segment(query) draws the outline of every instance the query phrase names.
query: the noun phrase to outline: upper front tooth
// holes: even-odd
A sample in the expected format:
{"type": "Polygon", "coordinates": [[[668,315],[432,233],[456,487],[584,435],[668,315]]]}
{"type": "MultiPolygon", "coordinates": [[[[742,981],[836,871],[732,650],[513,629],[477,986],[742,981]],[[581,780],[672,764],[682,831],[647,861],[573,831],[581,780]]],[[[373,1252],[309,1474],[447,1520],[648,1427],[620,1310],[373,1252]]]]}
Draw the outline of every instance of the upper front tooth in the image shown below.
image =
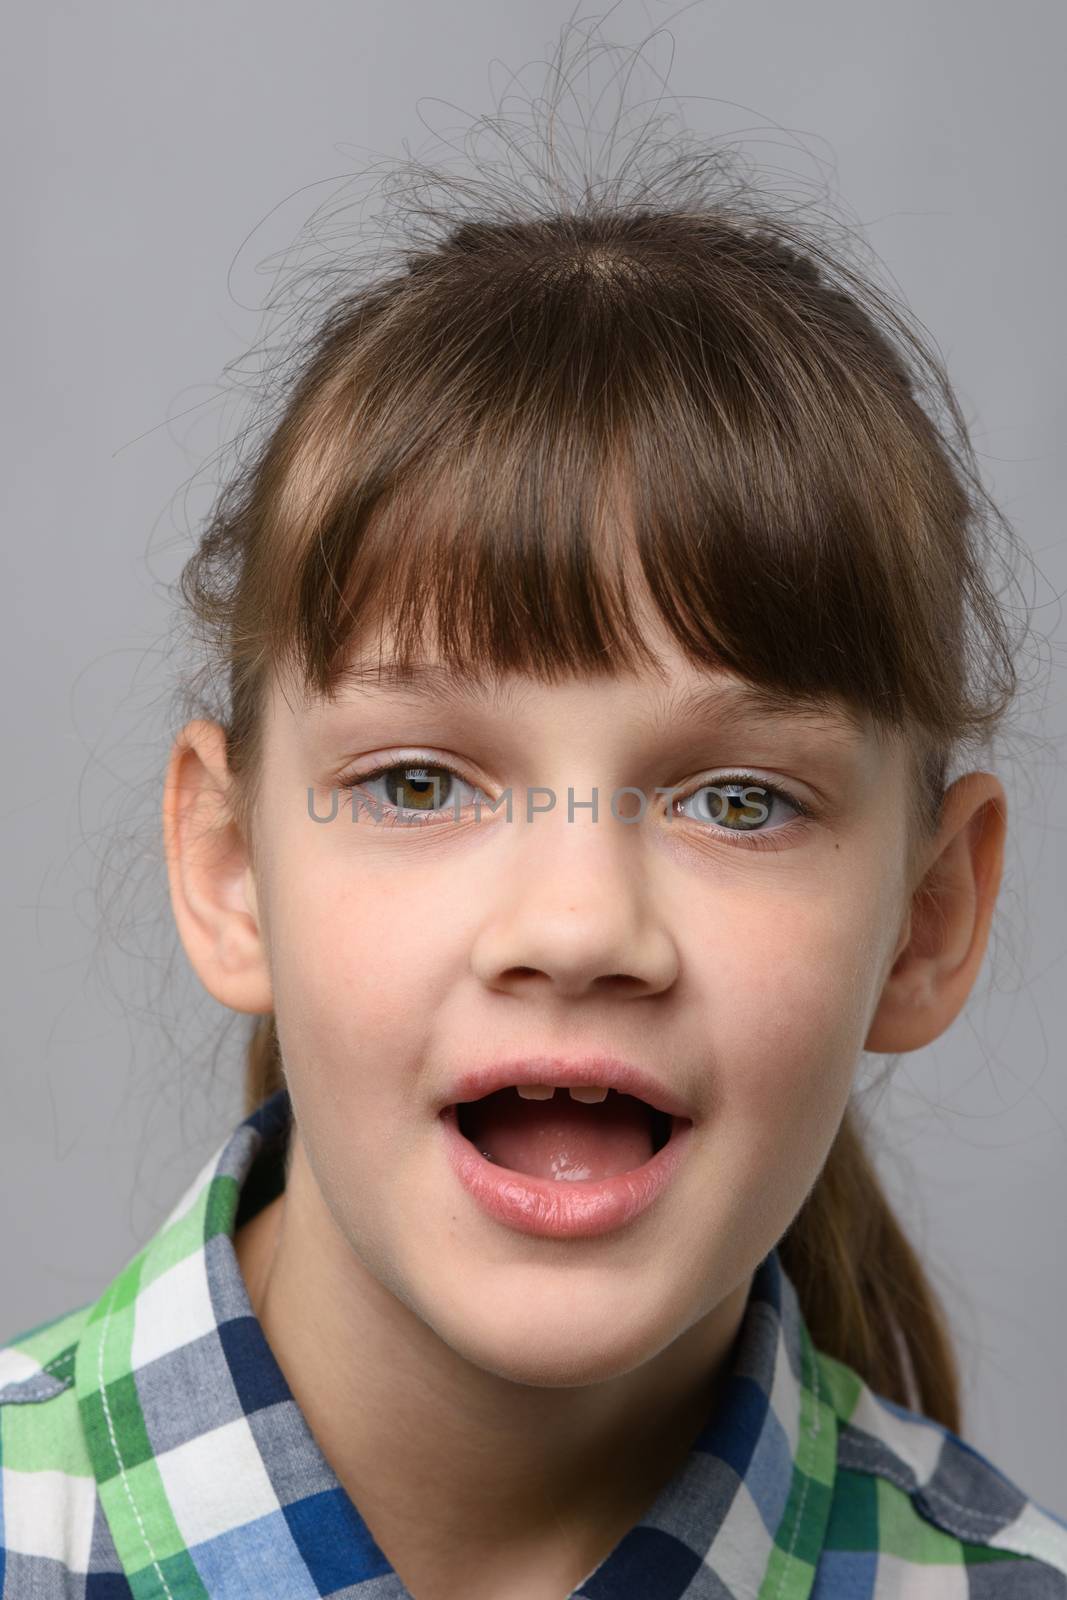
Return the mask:
{"type": "MultiPolygon", "coordinates": [[[[572,1098],[578,1101],[590,1104],[601,1103],[607,1098],[608,1086],[571,1086],[569,1092],[572,1098]]],[[[531,1084],[516,1085],[516,1091],[520,1097],[530,1100],[547,1100],[555,1095],[555,1085],[531,1084]]]]}

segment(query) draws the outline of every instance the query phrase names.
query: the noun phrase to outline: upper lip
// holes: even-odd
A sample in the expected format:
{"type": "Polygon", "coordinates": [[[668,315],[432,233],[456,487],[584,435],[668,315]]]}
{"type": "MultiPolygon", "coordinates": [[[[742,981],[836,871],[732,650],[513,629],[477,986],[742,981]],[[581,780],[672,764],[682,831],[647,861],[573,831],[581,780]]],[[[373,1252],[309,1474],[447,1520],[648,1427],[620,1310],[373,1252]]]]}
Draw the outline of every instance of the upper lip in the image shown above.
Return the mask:
{"type": "Polygon", "coordinates": [[[573,1059],[550,1056],[525,1056],[469,1069],[457,1079],[439,1109],[463,1102],[480,1099],[501,1089],[522,1084],[548,1084],[558,1086],[604,1086],[644,1101],[658,1111],[690,1121],[696,1120],[694,1110],[678,1093],[640,1067],[609,1056],[589,1056],[573,1059]]]}

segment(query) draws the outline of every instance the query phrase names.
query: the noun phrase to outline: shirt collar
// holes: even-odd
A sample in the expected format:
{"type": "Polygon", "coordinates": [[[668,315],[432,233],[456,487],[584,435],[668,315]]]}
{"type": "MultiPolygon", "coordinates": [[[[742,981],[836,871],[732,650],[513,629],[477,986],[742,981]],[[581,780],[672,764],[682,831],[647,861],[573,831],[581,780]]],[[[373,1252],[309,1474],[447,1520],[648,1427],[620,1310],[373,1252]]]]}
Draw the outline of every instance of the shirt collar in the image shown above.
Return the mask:
{"type": "MultiPolygon", "coordinates": [[[[88,1315],[74,1364],[78,1404],[103,1509],[122,1565],[139,1600],[188,1600],[205,1595],[284,1594],[294,1600],[324,1596],[402,1600],[407,1593],[308,1429],[253,1311],[234,1249],[235,1230],[280,1191],[292,1113],[288,1089],[282,1088],[235,1128],[146,1245],[110,1283],[88,1315]]],[[[779,1600],[807,1600],[826,1532],[836,1461],[836,1421],[793,1287],[774,1248],[756,1270],[722,1398],[681,1468],[638,1522],[597,1568],[597,1600],[681,1597],[702,1566],[717,1577],[724,1598],[773,1594],[779,1600]]]]}

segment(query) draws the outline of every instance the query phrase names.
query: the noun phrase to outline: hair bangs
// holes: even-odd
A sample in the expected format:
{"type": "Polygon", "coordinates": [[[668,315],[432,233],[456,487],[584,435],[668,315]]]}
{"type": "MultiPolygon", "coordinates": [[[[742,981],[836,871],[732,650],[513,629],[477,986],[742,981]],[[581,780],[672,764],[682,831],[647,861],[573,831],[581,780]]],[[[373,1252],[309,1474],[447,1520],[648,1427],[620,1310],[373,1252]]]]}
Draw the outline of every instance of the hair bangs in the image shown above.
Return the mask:
{"type": "Polygon", "coordinates": [[[286,646],[308,692],[330,696],[343,684],[354,646],[389,631],[391,661],[412,662],[430,653],[480,679],[521,672],[551,683],[572,675],[615,675],[656,664],[638,617],[656,617],[694,666],[731,672],[783,699],[840,705],[888,726],[917,722],[937,736],[946,682],[930,679],[950,567],[956,553],[946,531],[935,550],[926,529],[964,524],[967,504],[951,473],[935,474],[907,386],[832,356],[808,324],[765,297],[716,294],[714,281],[689,281],[671,298],[661,282],[653,295],[640,274],[555,272],[531,294],[529,275],[511,282],[499,268],[469,295],[481,305],[478,323],[455,287],[454,316],[468,331],[462,346],[443,361],[440,328],[419,314],[385,319],[392,359],[386,374],[359,394],[359,377],[332,393],[352,414],[324,435],[346,439],[344,454],[315,474],[300,462],[305,490],[277,496],[297,516],[278,534],[291,554],[295,604],[271,609],[294,621],[286,646]],[[300,528],[301,499],[314,511],[300,528]]]}

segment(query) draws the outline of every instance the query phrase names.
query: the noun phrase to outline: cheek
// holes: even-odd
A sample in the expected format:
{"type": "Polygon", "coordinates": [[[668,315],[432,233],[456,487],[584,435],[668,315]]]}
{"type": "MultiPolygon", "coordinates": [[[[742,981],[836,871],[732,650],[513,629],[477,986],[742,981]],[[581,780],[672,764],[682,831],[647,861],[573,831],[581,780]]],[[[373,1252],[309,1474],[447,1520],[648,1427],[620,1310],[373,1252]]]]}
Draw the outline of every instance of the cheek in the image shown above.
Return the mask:
{"type": "Polygon", "coordinates": [[[844,1106],[866,1034],[879,951],[869,907],[876,902],[854,890],[848,895],[808,894],[762,906],[750,899],[730,917],[731,938],[716,952],[704,978],[711,1044],[710,1058],[719,1091],[736,1115],[765,1130],[819,1124],[844,1106]]]}
{"type": "Polygon", "coordinates": [[[398,1030],[427,1012],[439,987],[447,988],[454,965],[451,952],[460,935],[441,909],[443,895],[430,873],[398,873],[393,866],[378,871],[312,855],[275,872],[271,896],[271,922],[281,932],[272,949],[272,974],[278,1023],[296,1051],[313,1052],[321,1062],[343,1061],[350,1071],[353,1062],[398,1046],[398,1030]]]}

